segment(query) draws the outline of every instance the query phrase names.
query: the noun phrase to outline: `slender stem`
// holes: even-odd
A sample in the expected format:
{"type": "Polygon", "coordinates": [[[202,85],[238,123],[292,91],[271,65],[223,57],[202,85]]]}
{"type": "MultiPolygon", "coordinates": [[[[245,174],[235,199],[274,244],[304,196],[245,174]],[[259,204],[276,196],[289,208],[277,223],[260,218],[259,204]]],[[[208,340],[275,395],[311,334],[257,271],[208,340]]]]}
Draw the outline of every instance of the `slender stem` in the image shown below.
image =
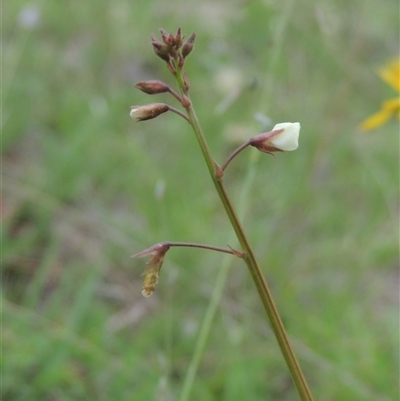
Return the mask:
{"type": "Polygon", "coordinates": [[[165,245],[171,247],[189,247],[205,249],[220,252],[229,254],[243,258],[245,256],[243,252],[235,250],[231,249],[233,248],[228,249],[211,245],[198,243],[184,242],[164,242],[165,245]]]}
{"type": "MultiPolygon", "coordinates": [[[[218,272],[215,278],[212,291],[210,295],[210,301],[202,321],[194,348],[192,357],[187,369],[179,401],[188,401],[199,366],[205,350],[207,341],[210,334],[212,322],[215,318],[223,293],[224,288],[231,268],[233,259],[227,255],[220,261],[218,272]]],[[[251,187],[254,182],[256,174],[256,161],[259,157],[261,153],[254,153],[247,166],[247,170],[242,189],[240,195],[237,209],[239,217],[245,214],[248,207],[248,199],[251,187]]],[[[229,237],[229,242],[233,241],[236,237],[233,231],[229,237]]]]}
{"type": "MultiPolygon", "coordinates": [[[[214,184],[242,248],[245,253],[244,259],[248,267],[270,321],[272,329],[276,337],[282,353],[290,371],[291,375],[302,401],[312,401],[313,399],[305,378],[290,343],[270,290],[262,273],[246,235],[242,227],[223,184],[222,177],[217,178],[216,171],[216,164],[212,157],[207,143],[194,109],[190,101],[187,111],[191,125],[195,133],[214,184]]],[[[178,84],[183,92],[182,78],[179,70],[177,76],[178,84]]]]}
{"type": "Polygon", "coordinates": [[[173,107],[168,105],[168,110],[175,113],[186,120],[186,121],[190,123],[190,121],[188,117],[184,113],[177,109],[173,107]]]}
{"type": "Polygon", "coordinates": [[[172,88],[168,87],[168,93],[169,93],[174,97],[180,102],[181,102],[181,98],[172,88]]]}
{"type": "Polygon", "coordinates": [[[236,256],[240,258],[245,258],[245,253],[241,251],[234,249],[228,245],[229,249],[211,245],[207,244],[187,242],[174,242],[164,241],[166,242],[161,242],[154,245],[131,256],[137,258],[146,256],[153,255],[161,251],[168,251],[169,248],[174,247],[188,247],[204,249],[210,250],[218,252],[225,253],[236,256]]]}
{"type": "Polygon", "coordinates": [[[225,171],[228,165],[233,159],[235,157],[243,150],[250,145],[250,141],[246,142],[239,147],[230,155],[226,161],[221,167],[222,171],[225,171]]]}

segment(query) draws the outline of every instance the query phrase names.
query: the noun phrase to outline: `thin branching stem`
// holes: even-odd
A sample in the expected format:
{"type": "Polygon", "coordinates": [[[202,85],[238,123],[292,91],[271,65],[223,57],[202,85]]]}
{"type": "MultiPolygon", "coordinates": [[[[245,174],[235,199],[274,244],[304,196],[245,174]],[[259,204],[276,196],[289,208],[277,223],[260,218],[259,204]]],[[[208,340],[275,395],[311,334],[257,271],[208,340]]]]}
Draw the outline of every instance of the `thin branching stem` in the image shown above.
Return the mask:
{"type": "Polygon", "coordinates": [[[184,113],[177,109],[173,107],[168,105],[168,110],[175,113],[186,120],[186,121],[190,123],[190,120],[187,115],[184,114],[184,113]]]}
{"type": "Polygon", "coordinates": [[[228,165],[233,159],[235,157],[243,150],[250,145],[250,141],[249,141],[247,142],[246,142],[239,147],[233,152],[231,154],[226,161],[221,167],[222,171],[225,171],[228,165]]]}
{"type": "Polygon", "coordinates": [[[180,102],[181,102],[181,98],[172,88],[168,87],[168,93],[169,93],[174,97],[180,102]]]}
{"type": "Polygon", "coordinates": [[[235,250],[229,247],[229,249],[211,245],[199,243],[183,242],[164,242],[165,245],[171,247],[189,247],[205,249],[220,252],[229,254],[240,257],[244,258],[244,253],[240,251],[235,250]]]}
{"type": "MultiPolygon", "coordinates": [[[[194,131],[213,182],[232,225],[241,246],[245,254],[244,259],[252,277],[270,321],[272,329],[274,333],[286,362],[290,371],[291,375],[302,401],[313,401],[312,395],[297,359],[289,341],[288,337],[274,301],[271,292],[259,266],[253,251],[224,186],[222,177],[218,172],[218,166],[212,157],[207,143],[194,109],[183,83],[182,71],[178,70],[176,76],[177,81],[182,93],[186,95],[189,100],[187,111],[190,123],[194,131]]],[[[240,147],[238,151],[234,156],[242,150],[240,147]]]]}

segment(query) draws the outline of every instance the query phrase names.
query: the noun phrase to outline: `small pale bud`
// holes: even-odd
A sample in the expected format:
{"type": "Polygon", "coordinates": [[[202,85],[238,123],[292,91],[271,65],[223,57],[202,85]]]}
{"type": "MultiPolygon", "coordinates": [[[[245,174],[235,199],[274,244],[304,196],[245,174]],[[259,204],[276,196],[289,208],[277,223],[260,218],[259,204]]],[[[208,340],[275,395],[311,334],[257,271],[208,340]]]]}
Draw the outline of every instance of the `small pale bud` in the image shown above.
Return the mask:
{"type": "Polygon", "coordinates": [[[270,153],[278,151],[290,151],[294,150],[298,148],[298,143],[300,128],[300,123],[296,122],[297,123],[282,123],[275,125],[272,131],[258,135],[254,137],[250,140],[250,145],[255,147],[259,150],[266,153],[270,153]]]}
{"type": "Polygon", "coordinates": [[[149,80],[147,81],[143,81],[139,82],[134,86],[143,92],[149,94],[155,94],[167,92],[170,90],[169,86],[163,82],[158,80],[149,80]]]}
{"type": "Polygon", "coordinates": [[[136,120],[137,122],[152,119],[169,110],[169,105],[162,103],[153,103],[145,105],[137,106],[131,106],[130,117],[136,120]]]}

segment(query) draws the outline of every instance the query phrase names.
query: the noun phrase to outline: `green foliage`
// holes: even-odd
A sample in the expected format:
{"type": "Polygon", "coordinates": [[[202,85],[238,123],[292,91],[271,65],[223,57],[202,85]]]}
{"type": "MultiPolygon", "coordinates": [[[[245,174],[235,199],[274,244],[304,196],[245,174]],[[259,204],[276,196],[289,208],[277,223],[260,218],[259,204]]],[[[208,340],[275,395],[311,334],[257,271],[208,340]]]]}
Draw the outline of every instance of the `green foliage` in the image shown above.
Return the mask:
{"type": "MultiPolygon", "coordinates": [[[[245,2],[77,1],[64,2],[9,2],[3,8],[3,66],[2,321],[2,384],[3,400],[174,400],[178,398],[221,261],[219,254],[177,248],[168,253],[155,294],[147,300],[141,296],[143,261],[129,256],[161,240],[205,242],[225,247],[231,232],[187,123],[170,113],[148,122],[135,124],[129,117],[129,106],[155,101],[175,102],[164,94],[154,98],[134,90],[136,81],[152,78],[172,81],[151,49],[149,36],[161,27],[173,31],[180,25],[186,35],[197,31],[196,45],[186,64],[197,112],[215,157],[222,163],[238,140],[261,132],[254,115],[261,112],[275,122],[300,120],[302,127],[298,152],[260,157],[245,224],[316,400],[393,400],[398,394],[398,348],[397,279],[398,125],[394,122],[368,135],[357,132],[357,125],[379,106],[388,91],[373,71],[386,60],[397,56],[398,38],[389,27],[398,25],[398,5],[395,1],[379,2],[245,2]],[[39,17],[30,27],[26,15],[39,17]]],[[[190,400],[293,400],[297,397],[245,266],[235,260],[192,390],[190,400]]],[[[246,167],[255,150],[250,149],[239,156],[227,170],[226,181],[234,200],[241,194],[246,167]]]]}

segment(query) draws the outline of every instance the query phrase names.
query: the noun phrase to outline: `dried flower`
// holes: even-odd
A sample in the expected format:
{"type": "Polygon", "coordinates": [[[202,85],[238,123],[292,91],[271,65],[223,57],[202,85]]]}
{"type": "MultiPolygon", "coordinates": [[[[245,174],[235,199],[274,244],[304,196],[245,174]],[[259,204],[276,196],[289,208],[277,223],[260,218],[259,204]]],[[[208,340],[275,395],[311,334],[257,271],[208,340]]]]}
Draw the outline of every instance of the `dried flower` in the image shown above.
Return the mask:
{"type": "Polygon", "coordinates": [[[160,272],[165,256],[166,252],[169,250],[170,246],[168,243],[159,243],[143,251],[132,256],[135,257],[140,257],[151,256],[150,260],[147,263],[146,269],[143,274],[145,276],[143,284],[143,290],[142,292],[143,296],[148,297],[152,295],[158,282],[160,272]]]}
{"type": "Polygon", "coordinates": [[[169,110],[169,105],[162,103],[152,103],[147,105],[135,106],[131,106],[130,116],[138,122],[147,120],[152,119],[169,110]]]}
{"type": "Polygon", "coordinates": [[[270,153],[278,151],[290,151],[294,150],[298,148],[298,142],[300,130],[300,123],[296,122],[294,123],[290,123],[280,123],[275,125],[272,131],[258,135],[254,137],[250,140],[250,145],[255,147],[259,150],[266,153],[270,153]]]}

